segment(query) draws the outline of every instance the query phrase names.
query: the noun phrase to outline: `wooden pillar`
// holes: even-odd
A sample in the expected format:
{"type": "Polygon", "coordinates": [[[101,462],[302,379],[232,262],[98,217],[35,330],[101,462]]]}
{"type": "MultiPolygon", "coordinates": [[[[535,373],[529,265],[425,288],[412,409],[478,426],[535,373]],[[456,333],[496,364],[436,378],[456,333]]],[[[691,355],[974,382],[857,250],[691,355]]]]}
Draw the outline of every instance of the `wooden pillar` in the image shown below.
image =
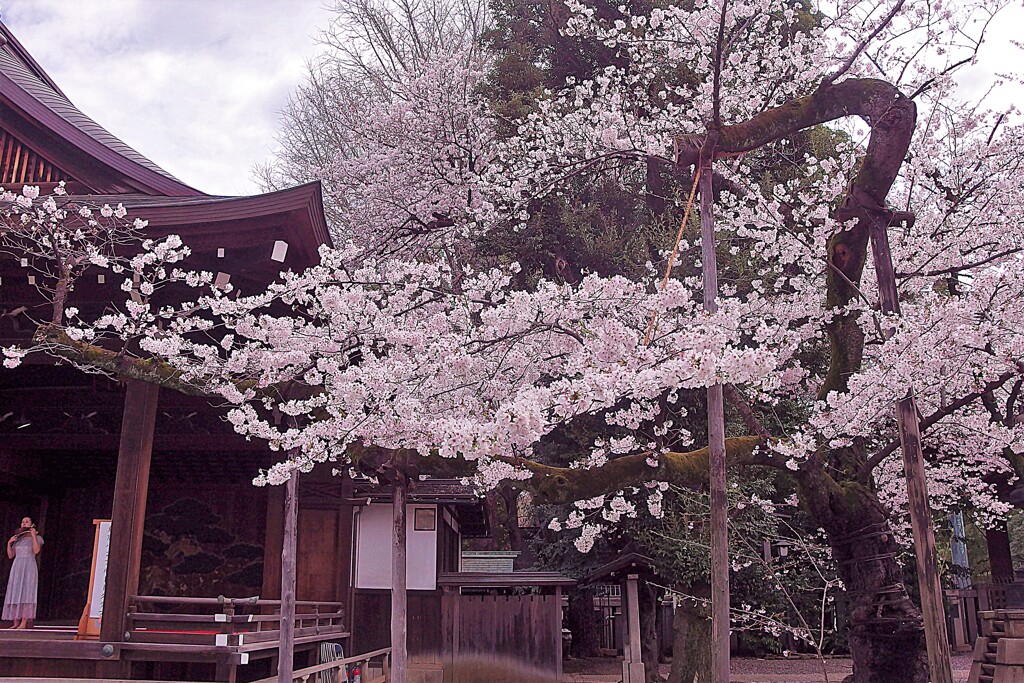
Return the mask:
{"type": "Polygon", "coordinates": [[[144,523],[159,387],[153,384],[128,379],[122,422],[111,519],[109,558],[105,584],[100,637],[101,641],[118,642],[124,639],[129,601],[138,589],[144,523]]]}
{"type": "Polygon", "coordinates": [[[404,475],[396,473],[393,491],[392,582],[391,605],[391,645],[392,649],[391,670],[391,683],[407,683],[407,541],[406,508],[408,482],[404,475]]]}
{"type": "Polygon", "coordinates": [[[263,599],[280,600],[281,578],[281,562],[283,545],[285,496],[285,487],[279,486],[267,486],[266,516],[264,544],[263,579],[260,594],[263,599]]]}
{"type": "Polygon", "coordinates": [[[281,598],[279,648],[278,659],[278,683],[293,683],[293,678],[296,572],[298,470],[292,470],[291,475],[285,486],[284,537],[281,556],[281,598]]]}
{"type": "Polygon", "coordinates": [[[639,605],[638,580],[638,574],[628,574],[625,584],[625,593],[627,616],[627,632],[624,641],[623,683],[645,683],[646,679],[645,669],[642,658],[639,605]]]}
{"type": "MultiPolygon", "coordinates": [[[[896,415],[907,483],[908,499],[914,542],[931,683],[952,683],[952,677],[942,589],[938,572],[938,559],[927,492],[917,408],[913,386],[908,386],[906,393],[896,404],[896,415]]],[[[900,311],[898,295],[887,232],[888,222],[873,214],[869,219],[872,251],[881,302],[882,312],[899,315],[900,311]]],[[[885,331],[886,337],[891,336],[891,331],[885,331]]]]}
{"type": "MultiPolygon", "coordinates": [[[[730,664],[730,621],[729,558],[727,532],[726,463],[723,388],[720,383],[708,388],[707,393],[711,538],[711,556],[710,560],[712,629],[711,640],[711,683],[728,683],[730,664]]],[[[718,290],[713,209],[712,159],[718,136],[717,131],[710,131],[700,159],[700,184],[702,257],[705,309],[712,314],[717,311],[718,290]]]]}

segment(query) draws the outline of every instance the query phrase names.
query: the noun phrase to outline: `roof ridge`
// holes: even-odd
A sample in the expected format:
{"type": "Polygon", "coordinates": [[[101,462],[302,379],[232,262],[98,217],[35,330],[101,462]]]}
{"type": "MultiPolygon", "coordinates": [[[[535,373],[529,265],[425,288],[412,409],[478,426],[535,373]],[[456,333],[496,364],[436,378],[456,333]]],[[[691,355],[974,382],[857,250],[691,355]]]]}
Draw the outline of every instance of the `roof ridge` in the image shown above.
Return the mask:
{"type": "Polygon", "coordinates": [[[0,21],[0,36],[3,40],[2,46],[22,63],[31,73],[42,81],[58,94],[71,103],[67,96],[20,42],[3,21],[0,21]]]}

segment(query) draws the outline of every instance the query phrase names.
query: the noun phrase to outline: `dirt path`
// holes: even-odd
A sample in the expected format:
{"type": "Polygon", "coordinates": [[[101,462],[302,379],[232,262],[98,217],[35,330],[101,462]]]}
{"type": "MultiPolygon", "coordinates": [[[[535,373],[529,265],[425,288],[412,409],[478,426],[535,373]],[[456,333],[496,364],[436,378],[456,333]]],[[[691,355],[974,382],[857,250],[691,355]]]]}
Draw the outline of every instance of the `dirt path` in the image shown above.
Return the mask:
{"type": "MultiPolygon", "coordinates": [[[[852,672],[852,662],[848,659],[838,658],[825,660],[827,679],[818,660],[749,659],[737,658],[732,661],[730,683],[826,683],[840,683],[844,677],[852,672]]],[[[605,658],[570,660],[565,663],[564,683],[618,683],[621,679],[621,660],[605,658]]],[[[952,661],[955,683],[967,682],[971,661],[971,654],[956,655],[952,661]]],[[[667,677],[669,665],[662,665],[661,673],[667,677]]]]}

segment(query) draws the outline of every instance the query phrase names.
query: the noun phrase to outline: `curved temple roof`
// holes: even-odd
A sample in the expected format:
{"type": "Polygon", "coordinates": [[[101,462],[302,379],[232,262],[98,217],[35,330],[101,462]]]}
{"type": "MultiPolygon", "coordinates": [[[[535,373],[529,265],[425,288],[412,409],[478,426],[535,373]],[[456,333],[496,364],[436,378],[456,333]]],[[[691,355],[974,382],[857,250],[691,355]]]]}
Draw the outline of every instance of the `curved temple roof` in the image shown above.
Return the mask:
{"type": "MultiPolygon", "coordinates": [[[[204,239],[221,247],[248,244],[259,232],[261,239],[274,235],[298,248],[289,259],[289,266],[304,267],[316,262],[318,246],[332,243],[324,215],[320,182],[315,182],[275,192],[245,197],[213,197],[185,184],[106,130],[74,105],[5,25],[0,21],[0,127],[13,141],[14,147],[51,163],[68,178],[67,192],[94,203],[124,204],[132,214],[147,219],[154,235],[177,231],[191,243],[204,239]]],[[[17,183],[16,175],[1,180],[17,183]]],[[[51,187],[57,183],[37,183],[51,187]]]]}
{"type": "Polygon", "coordinates": [[[169,196],[199,196],[203,193],[185,184],[129,146],[75,107],[2,22],[0,24],[0,92],[8,103],[39,126],[57,135],[73,147],[127,177],[137,189],[148,194],[161,194],[169,196]]]}

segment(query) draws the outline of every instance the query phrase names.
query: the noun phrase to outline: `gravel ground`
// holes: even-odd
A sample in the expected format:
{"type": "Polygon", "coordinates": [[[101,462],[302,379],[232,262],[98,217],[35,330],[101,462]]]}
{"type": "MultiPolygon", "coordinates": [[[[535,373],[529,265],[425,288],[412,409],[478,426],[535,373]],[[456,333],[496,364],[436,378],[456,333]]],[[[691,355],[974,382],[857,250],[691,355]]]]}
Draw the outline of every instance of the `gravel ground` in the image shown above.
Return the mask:
{"type": "MultiPolygon", "coordinates": [[[[758,659],[736,658],[732,660],[730,680],[736,683],[825,683],[820,661],[812,659],[758,659]]],[[[621,680],[621,660],[609,658],[595,658],[579,660],[567,660],[564,665],[565,675],[562,680],[566,683],[615,683],[621,680]]],[[[834,658],[825,661],[829,683],[837,683],[852,671],[852,661],[845,658],[834,658]]],[[[954,682],[966,682],[971,664],[971,653],[953,656],[954,682]]],[[[662,672],[666,677],[670,666],[662,665],[662,672]]]]}

